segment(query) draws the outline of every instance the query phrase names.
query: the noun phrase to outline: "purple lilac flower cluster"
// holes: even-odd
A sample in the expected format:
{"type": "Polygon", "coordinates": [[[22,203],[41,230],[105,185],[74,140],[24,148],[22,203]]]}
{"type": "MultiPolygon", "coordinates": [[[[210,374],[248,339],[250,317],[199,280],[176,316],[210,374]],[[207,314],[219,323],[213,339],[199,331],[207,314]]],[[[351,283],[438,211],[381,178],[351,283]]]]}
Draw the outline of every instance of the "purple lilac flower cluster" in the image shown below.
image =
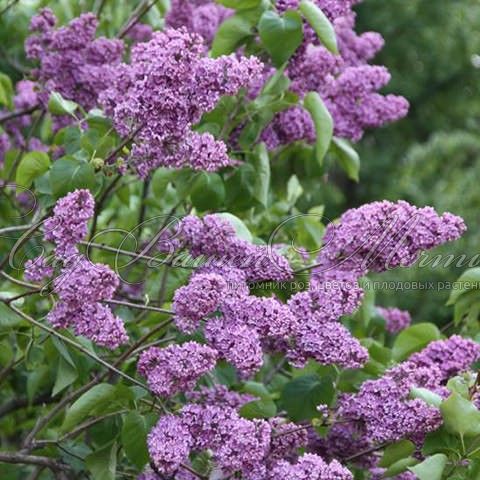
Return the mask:
{"type": "Polygon", "coordinates": [[[195,33],[201,35],[207,44],[211,44],[220,24],[233,13],[233,11],[219,4],[209,0],[172,0],[171,7],[166,17],[166,22],[169,27],[177,28],[185,27],[190,31],[195,33]]]}
{"type": "Polygon", "coordinates": [[[34,33],[26,39],[25,48],[28,57],[39,61],[39,66],[33,73],[39,89],[39,100],[46,106],[50,92],[57,91],[65,98],[77,102],[86,110],[93,108],[97,105],[99,93],[111,84],[115,70],[122,60],[124,45],[122,41],[117,39],[95,38],[98,21],[93,13],[86,13],[74,19],[66,26],[55,29],[56,17],[50,9],[46,8],[31,19],[30,30],[34,33]]]}
{"type": "Polygon", "coordinates": [[[165,397],[171,396],[181,392],[187,391],[195,387],[197,381],[200,377],[214,368],[217,360],[217,352],[209,347],[192,341],[181,345],[171,345],[165,348],[151,347],[142,353],[138,362],[137,367],[138,372],[147,379],[149,388],[154,394],[165,397]]]}
{"type": "Polygon", "coordinates": [[[257,245],[251,243],[238,237],[231,223],[227,220],[217,215],[207,215],[202,218],[190,215],[182,219],[178,225],[176,239],[180,245],[188,249],[193,257],[204,256],[208,257],[207,265],[221,267],[231,267],[245,271],[247,281],[280,280],[288,280],[294,275],[287,260],[275,251],[271,246],[257,245]]]}
{"type": "MultiPolygon", "coordinates": [[[[472,363],[480,359],[480,344],[456,335],[448,339],[432,342],[423,350],[413,355],[407,360],[388,370],[381,378],[364,382],[356,394],[344,394],[340,397],[336,414],[339,421],[330,431],[326,440],[319,443],[321,451],[329,457],[344,458],[375,445],[392,442],[404,438],[409,438],[420,445],[425,434],[438,428],[442,421],[440,411],[435,407],[426,404],[423,400],[410,398],[411,387],[425,388],[445,397],[448,393],[444,386],[448,378],[468,370],[472,363]],[[356,439],[354,451],[352,449],[352,438],[356,439]]],[[[364,464],[375,464],[374,458],[367,455],[358,459],[364,464]]]]}
{"type": "MultiPolygon", "coordinates": [[[[99,345],[113,349],[126,342],[128,337],[122,320],[113,314],[110,308],[100,302],[112,299],[119,284],[119,278],[108,266],[91,262],[79,252],[77,244],[83,240],[87,234],[87,224],[94,213],[94,200],[89,190],[75,190],[56,202],[53,216],[44,222],[44,239],[55,243],[54,255],[64,266],[54,281],[54,291],[60,299],[47,317],[51,324],[58,328],[72,327],[77,335],[83,335],[99,345]]],[[[53,268],[46,263],[42,256],[27,264],[26,277],[39,280],[53,275],[53,268]]]]}
{"type": "Polygon", "coordinates": [[[225,385],[218,384],[211,387],[202,386],[197,390],[193,390],[186,393],[187,402],[205,405],[233,408],[237,410],[247,403],[257,399],[252,395],[229,390],[225,385]]]}
{"type": "Polygon", "coordinates": [[[397,308],[389,308],[377,307],[378,313],[385,319],[386,323],[385,327],[387,332],[392,333],[397,333],[406,328],[411,324],[411,317],[408,311],[404,311],[397,308]]]}
{"type": "MultiPolygon", "coordinates": [[[[337,136],[357,141],[362,137],[365,129],[378,127],[404,117],[408,111],[408,102],[402,97],[391,95],[383,96],[377,92],[390,81],[390,75],[386,67],[374,66],[367,64],[383,46],[383,38],[375,32],[368,32],[358,36],[355,32],[355,14],[350,8],[359,1],[316,0],[316,4],[321,8],[333,24],[338,39],[339,55],[332,54],[319,42],[312,28],[305,22],[304,29],[304,42],[290,61],[286,73],[292,83],[292,89],[301,96],[310,91],[317,91],[324,101],[334,120],[334,132],[337,136]]],[[[313,123],[307,111],[300,107],[293,107],[277,115],[263,133],[262,138],[270,148],[300,140],[304,140],[311,143],[316,138],[313,123]]],[[[277,4],[277,9],[281,12],[298,8],[300,2],[296,0],[280,0],[277,4]]]]}
{"type": "Polygon", "coordinates": [[[187,464],[190,452],[210,451],[216,468],[227,476],[240,473],[245,480],[266,480],[298,478],[328,480],[332,478],[349,480],[353,478],[350,472],[335,460],[329,464],[317,455],[307,454],[298,459],[298,449],[307,445],[307,434],[295,425],[280,418],[274,418],[268,422],[264,420],[249,420],[239,417],[234,408],[205,405],[185,405],[178,416],[170,414],[161,418],[148,437],[149,452],[156,470],[163,475],[176,475],[187,464]],[[310,472],[315,476],[308,476],[310,472]]]}
{"type": "Polygon", "coordinates": [[[246,86],[261,72],[262,64],[254,57],[223,56],[216,59],[207,57],[201,37],[184,29],[168,29],[163,32],[155,32],[149,42],[137,44],[132,48],[131,62],[117,67],[109,88],[100,94],[101,101],[108,114],[112,116],[117,132],[126,137],[134,134],[135,140],[131,155],[135,167],[141,177],[147,176],[149,172],[160,166],[177,168],[188,166],[194,169],[213,171],[231,164],[225,143],[217,140],[209,133],[200,133],[192,130],[192,125],[198,123],[203,113],[212,110],[222,95],[233,95],[246,86]]]}

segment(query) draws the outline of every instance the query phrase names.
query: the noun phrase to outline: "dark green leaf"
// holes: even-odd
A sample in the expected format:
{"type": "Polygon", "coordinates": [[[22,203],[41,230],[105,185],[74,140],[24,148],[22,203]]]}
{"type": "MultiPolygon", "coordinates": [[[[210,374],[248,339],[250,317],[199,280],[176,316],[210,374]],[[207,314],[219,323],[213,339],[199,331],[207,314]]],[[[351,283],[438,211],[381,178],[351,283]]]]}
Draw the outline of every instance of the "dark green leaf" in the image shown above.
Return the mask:
{"type": "Polygon", "coordinates": [[[225,188],[223,180],[221,176],[215,173],[201,172],[197,179],[194,182],[190,196],[193,205],[200,211],[213,210],[217,210],[223,205],[225,198],[225,188]]]}
{"type": "Polygon", "coordinates": [[[281,402],[282,406],[287,412],[290,418],[294,421],[298,421],[317,417],[319,414],[316,408],[319,404],[330,404],[335,394],[335,390],[332,382],[329,377],[323,377],[321,378],[317,375],[308,375],[296,378],[286,385],[281,394],[281,402]]]}
{"type": "Polygon", "coordinates": [[[108,405],[115,396],[116,392],[116,388],[110,384],[103,383],[93,387],[76,400],[67,411],[62,427],[62,431],[67,432],[87,417],[93,409],[98,410],[101,405],[108,405]]]}
{"type": "Polygon", "coordinates": [[[455,304],[459,297],[465,293],[473,289],[477,291],[480,284],[480,267],[476,268],[473,268],[466,271],[462,274],[454,284],[454,285],[449,298],[446,305],[451,305],[455,304]]]}
{"type": "Polygon", "coordinates": [[[86,457],[85,462],[88,469],[91,473],[94,480],[115,480],[116,476],[117,452],[117,447],[115,441],[113,444],[94,452],[86,457]]]}
{"type": "Polygon", "coordinates": [[[226,200],[227,208],[231,211],[240,211],[245,210],[255,205],[256,201],[254,197],[254,193],[256,180],[256,172],[252,165],[247,163],[242,165],[235,171],[233,175],[228,178],[225,183],[227,195],[226,200]]]}
{"type": "Polygon", "coordinates": [[[263,44],[272,58],[274,65],[279,67],[289,59],[297,49],[303,40],[303,28],[301,16],[296,11],[288,11],[282,16],[270,10],[263,13],[258,25],[259,34],[263,44]]]}
{"type": "Polygon", "coordinates": [[[358,154],[346,140],[339,138],[333,137],[333,144],[335,147],[335,152],[337,155],[339,163],[341,167],[346,173],[349,178],[357,182],[359,181],[360,159],[358,154]]]}
{"type": "Polygon", "coordinates": [[[60,357],[57,370],[57,374],[55,383],[52,392],[52,396],[56,395],[69,386],[78,378],[78,372],[76,368],[69,363],[62,357],[60,357]]]}
{"type": "Polygon", "coordinates": [[[404,459],[410,456],[414,452],[416,448],[414,444],[408,440],[401,440],[388,446],[385,450],[382,458],[380,462],[379,461],[379,466],[383,468],[387,468],[400,460],[404,459]]]}
{"type": "Polygon", "coordinates": [[[132,411],[124,418],[122,431],[121,435],[123,447],[127,457],[140,471],[148,461],[148,454],[146,442],[147,436],[146,424],[144,419],[137,411],[132,411]]]}
{"type": "Polygon", "coordinates": [[[87,189],[94,191],[96,184],[95,173],[91,164],[80,161],[70,157],[65,157],[54,162],[50,174],[50,182],[53,194],[55,198],[59,198],[76,189],[87,189]]]}

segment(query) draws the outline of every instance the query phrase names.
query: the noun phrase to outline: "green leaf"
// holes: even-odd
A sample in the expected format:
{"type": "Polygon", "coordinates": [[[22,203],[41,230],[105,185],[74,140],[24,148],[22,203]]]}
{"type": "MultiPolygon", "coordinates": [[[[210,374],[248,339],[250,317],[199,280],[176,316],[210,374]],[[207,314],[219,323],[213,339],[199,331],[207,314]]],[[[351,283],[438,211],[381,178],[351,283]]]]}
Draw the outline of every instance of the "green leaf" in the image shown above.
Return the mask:
{"type": "Polygon", "coordinates": [[[473,403],[462,397],[459,393],[454,392],[441,404],[440,408],[444,421],[445,428],[450,432],[458,434],[461,437],[472,437],[480,434],[480,412],[473,403]]]}
{"type": "Polygon", "coordinates": [[[227,208],[232,211],[242,211],[254,206],[256,201],[254,195],[256,179],[256,174],[255,170],[251,164],[246,163],[237,168],[233,175],[228,178],[225,183],[227,196],[226,201],[227,208]]]}
{"type": "Polygon", "coordinates": [[[411,441],[407,440],[401,440],[397,442],[392,444],[385,448],[383,456],[380,462],[379,461],[379,466],[383,468],[387,468],[400,460],[410,456],[415,451],[416,447],[411,441]]]}
{"type": "Polygon", "coordinates": [[[243,17],[240,15],[234,15],[223,22],[218,29],[212,44],[210,52],[211,56],[214,58],[234,52],[243,41],[252,35],[252,26],[248,19],[243,17]]]}
{"type": "Polygon", "coordinates": [[[56,395],[69,386],[78,378],[78,372],[76,368],[69,363],[62,357],[60,357],[58,366],[56,379],[55,384],[52,391],[52,397],[56,395]]]}
{"type": "Polygon", "coordinates": [[[318,93],[314,92],[309,92],[304,99],[304,106],[311,116],[315,126],[316,134],[315,154],[318,162],[321,166],[323,164],[323,160],[329,148],[333,134],[333,121],[330,113],[326,107],[318,93]]]}
{"type": "Polygon", "coordinates": [[[234,215],[227,212],[217,213],[216,215],[221,217],[228,221],[233,227],[238,238],[251,242],[253,241],[253,237],[250,231],[243,221],[234,215]]]}
{"type": "Polygon", "coordinates": [[[33,151],[24,155],[21,160],[16,172],[16,184],[25,188],[29,188],[34,180],[47,172],[50,166],[50,161],[49,157],[46,153],[38,151],[33,151]]]}
{"type": "Polygon", "coordinates": [[[257,200],[266,208],[268,204],[268,197],[270,185],[271,172],[270,167],[270,161],[267,149],[265,143],[261,143],[255,147],[254,156],[254,166],[257,173],[257,179],[255,184],[254,195],[257,200]]]}
{"type": "Polygon", "coordinates": [[[263,0],[217,0],[216,4],[217,3],[236,10],[243,10],[257,7],[261,2],[263,0]]]}
{"type": "Polygon", "coordinates": [[[301,0],[299,8],[305,18],[315,31],[318,37],[325,47],[331,52],[335,54],[339,54],[335,32],[333,26],[321,9],[311,1],[307,0],[301,0]]]}
{"type": "Polygon", "coordinates": [[[410,391],[410,398],[417,398],[422,400],[429,405],[439,408],[442,402],[442,397],[435,393],[427,389],[419,387],[412,387],[410,391]]]}
{"type": "Polygon", "coordinates": [[[88,416],[93,409],[97,409],[102,405],[108,405],[115,396],[116,389],[112,384],[103,383],[93,387],[76,400],[67,411],[62,427],[62,431],[66,432],[78,424],[88,416]]]}
{"type": "Polygon", "coordinates": [[[190,196],[193,206],[201,211],[212,210],[217,210],[222,206],[225,200],[225,188],[223,180],[221,176],[215,173],[201,172],[197,179],[194,182],[190,196]]]}
{"type": "Polygon", "coordinates": [[[80,161],[70,157],[64,157],[54,162],[50,174],[50,182],[53,194],[55,198],[59,198],[76,189],[87,189],[94,191],[96,184],[94,169],[91,164],[80,161]]]}
{"type": "Polygon", "coordinates": [[[398,361],[403,360],[413,353],[422,349],[432,341],[437,340],[441,338],[441,334],[436,325],[429,323],[418,323],[402,331],[396,338],[392,350],[393,358],[398,361]]]}
{"type": "Polygon", "coordinates": [[[259,34],[263,44],[270,55],[275,66],[279,67],[290,58],[300,45],[303,40],[303,28],[301,16],[296,11],[286,11],[283,17],[268,9],[261,17],[258,26],[259,34]]]}
{"type": "Polygon", "coordinates": [[[341,138],[333,137],[333,145],[335,146],[334,150],[337,155],[340,166],[346,173],[349,178],[357,182],[359,181],[360,159],[359,155],[352,147],[349,142],[341,138]]]}
{"type": "Polygon", "coordinates": [[[448,458],[445,454],[440,453],[429,457],[421,463],[413,467],[410,467],[409,470],[413,472],[417,476],[419,480],[441,480],[443,472],[446,466],[448,458]]]}
{"type": "Polygon", "coordinates": [[[271,399],[271,394],[265,386],[264,384],[252,381],[246,381],[242,389],[244,392],[259,398],[262,399],[271,399]]]}
{"type": "Polygon", "coordinates": [[[145,420],[138,412],[132,411],[124,418],[121,436],[123,447],[127,457],[140,471],[145,466],[149,458],[146,444],[147,438],[147,432],[145,420]]]}
{"type": "Polygon", "coordinates": [[[13,102],[13,96],[14,92],[11,79],[7,74],[0,73],[0,105],[4,105],[6,107],[11,110],[14,107],[13,102]]]}
{"type": "Polygon", "coordinates": [[[467,292],[471,290],[478,290],[480,285],[480,267],[467,270],[462,274],[454,284],[449,298],[446,305],[451,305],[455,304],[460,296],[467,292]]]}
{"type": "Polygon", "coordinates": [[[441,452],[449,453],[453,451],[458,451],[460,445],[459,438],[456,436],[447,432],[444,426],[442,426],[437,430],[427,434],[422,449],[422,454],[425,456],[441,452]]]}
{"type": "Polygon", "coordinates": [[[92,453],[85,458],[85,463],[88,469],[91,473],[94,480],[115,480],[116,476],[117,454],[117,446],[115,441],[113,444],[92,453]]]}
{"type": "Polygon", "coordinates": [[[6,304],[0,301],[0,330],[13,328],[18,326],[25,321],[17,314],[9,308],[8,308],[6,304]]]}
{"type": "Polygon", "coordinates": [[[287,412],[290,418],[294,421],[298,421],[318,417],[319,414],[316,408],[319,404],[330,404],[335,394],[335,390],[332,382],[329,377],[320,377],[315,374],[298,377],[286,384],[281,394],[281,402],[282,406],[287,412]]]}
{"type": "Polygon", "coordinates": [[[78,107],[78,104],[72,101],[64,99],[58,92],[52,92],[49,98],[48,104],[48,108],[49,112],[55,115],[72,115],[78,107]]]}
{"type": "Polygon", "coordinates": [[[394,477],[399,474],[406,471],[409,467],[413,466],[419,463],[419,461],[413,457],[409,457],[400,460],[391,465],[384,474],[384,477],[387,478],[394,477]]]}
{"type": "Polygon", "coordinates": [[[249,402],[242,406],[239,413],[242,417],[250,419],[257,418],[270,418],[276,416],[277,410],[275,403],[271,400],[267,399],[262,399],[249,402]]]}
{"type": "Polygon", "coordinates": [[[300,198],[304,191],[296,175],[292,175],[289,179],[287,183],[287,203],[290,208],[294,206],[298,199],[300,198]]]}

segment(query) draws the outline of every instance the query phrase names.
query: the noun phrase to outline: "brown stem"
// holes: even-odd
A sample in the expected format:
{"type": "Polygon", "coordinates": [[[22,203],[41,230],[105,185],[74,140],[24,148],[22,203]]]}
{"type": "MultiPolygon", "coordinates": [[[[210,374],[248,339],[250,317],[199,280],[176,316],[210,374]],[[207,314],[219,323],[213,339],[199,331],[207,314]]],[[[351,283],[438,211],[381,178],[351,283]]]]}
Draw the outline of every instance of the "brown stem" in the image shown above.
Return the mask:
{"type": "Polygon", "coordinates": [[[120,39],[124,38],[126,35],[140,20],[159,0],[153,0],[150,2],[146,0],[140,6],[127,21],[120,31],[118,35],[120,39]]]}
{"type": "Polygon", "coordinates": [[[114,299],[110,300],[106,300],[103,302],[110,304],[123,306],[131,308],[135,308],[137,309],[150,311],[167,314],[172,315],[176,312],[169,310],[151,306],[137,304],[125,301],[117,300],[112,300],[114,299]]]}
{"type": "Polygon", "coordinates": [[[13,112],[8,113],[0,117],[0,124],[2,124],[8,121],[21,116],[28,115],[32,113],[38,109],[40,105],[38,104],[34,106],[20,110],[17,110],[13,112]]]}
{"type": "Polygon", "coordinates": [[[5,452],[0,452],[0,462],[6,463],[17,464],[22,464],[42,466],[50,469],[54,471],[68,470],[68,467],[50,458],[19,453],[5,452]]]}

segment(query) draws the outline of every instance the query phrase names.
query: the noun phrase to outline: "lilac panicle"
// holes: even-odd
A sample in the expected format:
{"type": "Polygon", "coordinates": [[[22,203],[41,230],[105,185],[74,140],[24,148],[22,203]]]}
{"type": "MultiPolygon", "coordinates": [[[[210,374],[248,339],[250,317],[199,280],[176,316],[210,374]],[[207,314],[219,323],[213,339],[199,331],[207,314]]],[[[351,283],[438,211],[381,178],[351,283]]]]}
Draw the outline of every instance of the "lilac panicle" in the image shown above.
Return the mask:
{"type": "Polygon", "coordinates": [[[112,117],[117,130],[123,137],[136,133],[130,159],[139,175],[143,177],[160,166],[175,168],[190,167],[197,170],[214,171],[231,164],[225,144],[208,133],[199,133],[192,130],[192,125],[198,123],[204,113],[212,110],[223,95],[235,95],[242,87],[246,87],[261,72],[262,64],[254,57],[223,56],[215,59],[207,57],[201,37],[182,28],[178,30],[169,28],[162,32],[155,32],[149,42],[136,44],[132,49],[130,64],[123,64],[115,70],[116,74],[108,89],[101,94],[101,102],[108,114],[112,117]]]}
{"type": "Polygon", "coordinates": [[[164,397],[172,396],[178,393],[188,391],[195,387],[197,381],[201,376],[210,371],[215,367],[217,356],[216,351],[209,347],[192,341],[181,345],[171,345],[165,348],[152,347],[142,353],[137,366],[138,371],[142,376],[146,377],[150,390],[155,394],[164,397]]]}
{"type": "Polygon", "coordinates": [[[43,256],[39,256],[32,260],[27,260],[25,263],[25,269],[24,276],[27,281],[37,282],[41,282],[46,279],[51,277],[54,272],[53,266],[49,265],[47,258],[43,256]]]}
{"type": "Polygon", "coordinates": [[[386,323],[386,331],[390,333],[397,333],[406,328],[411,324],[411,317],[408,311],[404,311],[397,308],[389,308],[377,307],[378,313],[385,319],[386,323]]]}
{"type": "Polygon", "coordinates": [[[70,193],[58,200],[54,208],[54,215],[46,220],[43,227],[45,240],[54,242],[56,246],[55,251],[55,256],[65,261],[79,254],[76,244],[85,238],[88,232],[87,227],[88,220],[92,218],[94,213],[94,201],[93,197],[89,191],[82,189],[70,193]]]}
{"type": "Polygon", "coordinates": [[[197,390],[193,390],[186,393],[187,402],[221,407],[223,406],[236,409],[237,410],[247,403],[257,399],[252,395],[229,390],[225,385],[218,384],[211,387],[201,387],[197,390]]]}

